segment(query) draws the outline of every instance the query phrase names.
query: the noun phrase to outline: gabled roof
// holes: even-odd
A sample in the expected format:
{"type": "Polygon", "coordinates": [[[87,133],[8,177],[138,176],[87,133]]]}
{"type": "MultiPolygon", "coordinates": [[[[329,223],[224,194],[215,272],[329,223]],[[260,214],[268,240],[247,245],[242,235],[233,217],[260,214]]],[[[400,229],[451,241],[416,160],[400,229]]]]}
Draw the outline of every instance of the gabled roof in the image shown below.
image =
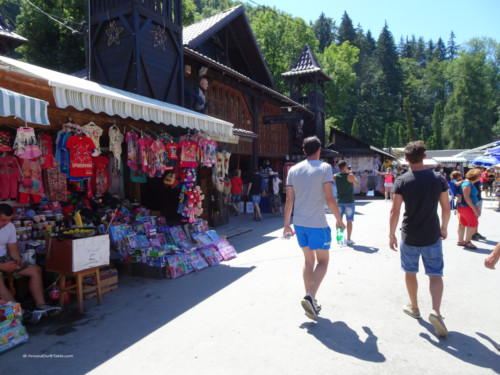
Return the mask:
{"type": "MultiPolygon", "coordinates": [[[[9,26],[6,23],[2,16],[0,14],[0,42],[5,45],[13,49],[27,42],[27,39],[13,32],[9,26]]],[[[1,52],[5,53],[10,51],[4,51],[3,47],[1,52]]]]}
{"type": "Polygon", "coordinates": [[[273,80],[262,55],[245,12],[243,5],[239,5],[208,18],[186,27],[183,30],[183,45],[204,55],[214,60],[216,56],[208,56],[203,50],[204,45],[226,27],[229,31],[226,35],[235,42],[229,45],[226,65],[237,71],[243,72],[237,62],[249,71],[244,73],[252,79],[270,88],[274,88],[273,80]]]}
{"type": "Polygon", "coordinates": [[[306,44],[291,70],[282,74],[283,77],[297,76],[304,75],[311,75],[315,73],[321,75],[323,79],[330,81],[333,79],[325,73],[322,69],[317,60],[314,54],[310,48],[308,44],[306,44]]]}

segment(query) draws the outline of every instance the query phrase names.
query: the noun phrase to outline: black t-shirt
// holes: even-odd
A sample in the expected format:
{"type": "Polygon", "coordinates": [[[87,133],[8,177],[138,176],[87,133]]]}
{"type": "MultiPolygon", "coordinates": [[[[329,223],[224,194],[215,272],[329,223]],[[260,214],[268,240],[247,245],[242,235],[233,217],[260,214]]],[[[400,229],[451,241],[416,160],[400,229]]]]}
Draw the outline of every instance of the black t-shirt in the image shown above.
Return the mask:
{"type": "Polygon", "coordinates": [[[437,242],[440,237],[440,224],[437,209],[441,193],[448,190],[447,183],[441,175],[431,170],[426,169],[419,171],[410,171],[402,175],[396,179],[393,190],[395,194],[401,194],[406,205],[402,225],[402,239],[405,244],[412,246],[428,246],[437,242]]]}
{"type": "Polygon", "coordinates": [[[261,193],[261,188],[262,176],[259,174],[253,174],[250,176],[249,183],[253,183],[252,184],[250,188],[250,195],[260,195],[261,193]]]}

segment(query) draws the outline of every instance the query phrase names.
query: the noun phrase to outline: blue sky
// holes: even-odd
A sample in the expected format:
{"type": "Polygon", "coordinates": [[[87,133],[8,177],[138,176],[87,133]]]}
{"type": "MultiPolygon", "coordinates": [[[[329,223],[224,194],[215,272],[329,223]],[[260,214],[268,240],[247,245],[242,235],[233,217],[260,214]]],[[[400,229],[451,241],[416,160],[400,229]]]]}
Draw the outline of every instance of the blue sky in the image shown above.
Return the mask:
{"type": "Polygon", "coordinates": [[[243,0],[248,2],[251,6],[264,5],[274,7],[295,17],[301,17],[307,22],[316,20],[323,11],[326,16],[336,21],[338,27],[345,10],[356,28],[359,23],[364,31],[371,30],[372,36],[377,39],[386,21],[397,45],[401,37],[422,36],[426,42],[431,38],[435,43],[440,36],[446,44],[452,30],[456,36],[455,43],[461,44],[475,37],[490,37],[500,44],[500,0],[406,0],[271,0],[257,0],[253,1],[243,0]]]}

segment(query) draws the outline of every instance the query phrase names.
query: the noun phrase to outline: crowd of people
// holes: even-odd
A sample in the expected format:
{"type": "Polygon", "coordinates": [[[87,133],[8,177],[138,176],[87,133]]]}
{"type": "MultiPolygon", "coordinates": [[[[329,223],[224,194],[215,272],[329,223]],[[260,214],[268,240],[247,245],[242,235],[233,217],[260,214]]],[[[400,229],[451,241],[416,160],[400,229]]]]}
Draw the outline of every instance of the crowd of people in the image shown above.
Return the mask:
{"type": "MultiPolygon", "coordinates": [[[[444,265],[442,243],[448,236],[448,224],[451,215],[450,194],[451,187],[457,196],[459,221],[458,233],[459,239],[458,245],[471,249],[477,248],[470,241],[484,238],[477,230],[481,210],[478,197],[484,189],[474,187],[485,173],[478,169],[470,169],[466,174],[466,180],[462,180],[460,171],[454,171],[449,182],[441,171],[426,167],[423,162],[426,156],[426,147],[422,141],[408,143],[405,149],[405,158],[411,169],[402,169],[396,179],[392,169],[387,167],[386,172],[375,171],[384,177],[386,186],[386,200],[393,199],[389,219],[389,247],[396,252],[398,248],[396,233],[402,207],[404,201],[404,210],[399,247],[401,263],[410,302],[402,307],[403,312],[415,319],[421,319],[417,295],[418,285],[417,276],[420,259],[429,278],[429,287],[432,303],[432,310],[428,318],[438,336],[447,337],[448,331],[441,314],[441,304],[444,288],[442,278],[444,265]],[[441,220],[438,215],[438,205],[441,209],[441,220]]],[[[283,235],[286,238],[295,233],[298,243],[304,255],[303,277],[306,295],[301,301],[306,316],[316,321],[321,310],[316,295],[328,268],[329,252],[332,240],[330,228],[326,221],[325,204],[335,217],[337,228],[347,228],[349,243],[354,243],[351,239],[354,204],[351,188],[359,183],[344,161],[338,163],[339,172],[334,175],[330,165],[319,160],[321,145],[317,136],[304,139],[303,148],[306,159],[290,168],[286,184],[286,197],[283,235]],[[335,184],[337,199],[333,198],[335,184]],[[342,221],[345,213],[347,226],[342,221]]],[[[500,241],[484,262],[485,267],[494,269],[500,257],[500,241]]]]}

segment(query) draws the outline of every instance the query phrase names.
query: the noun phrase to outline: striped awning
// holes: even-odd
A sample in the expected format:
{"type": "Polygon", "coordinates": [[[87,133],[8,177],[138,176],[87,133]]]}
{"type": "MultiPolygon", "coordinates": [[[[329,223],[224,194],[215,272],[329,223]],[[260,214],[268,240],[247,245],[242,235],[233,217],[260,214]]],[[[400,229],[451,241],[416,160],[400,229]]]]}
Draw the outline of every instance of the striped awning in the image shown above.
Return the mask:
{"type": "Polygon", "coordinates": [[[8,117],[9,116],[15,116],[20,118],[27,122],[45,125],[50,125],[47,112],[48,102],[21,94],[4,88],[0,87],[0,116],[8,117]]]}

